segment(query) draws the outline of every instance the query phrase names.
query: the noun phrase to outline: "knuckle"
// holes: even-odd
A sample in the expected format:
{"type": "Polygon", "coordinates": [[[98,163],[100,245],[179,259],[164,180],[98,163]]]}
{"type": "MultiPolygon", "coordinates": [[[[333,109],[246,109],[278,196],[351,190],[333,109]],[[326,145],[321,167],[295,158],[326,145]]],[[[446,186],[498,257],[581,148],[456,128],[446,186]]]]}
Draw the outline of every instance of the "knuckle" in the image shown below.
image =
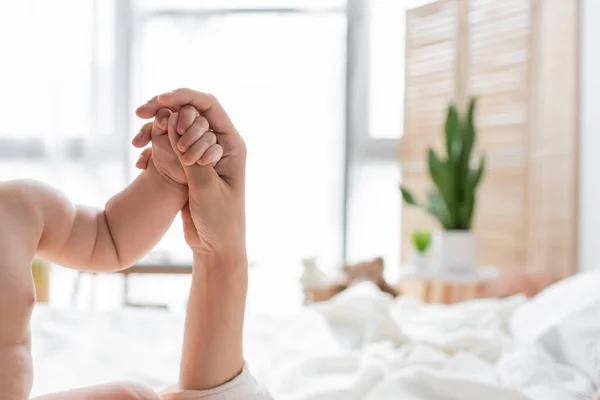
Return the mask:
{"type": "Polygon", "coordinates": [[[209,127],[209,123],[207,119],[203,116],[199,115],[196,119],[200,127],[204,129],[208,129],[209,127]]]}
{"type": "Polygon", "coordinates": [[[208,131],[210,132],[206,132],[202,137],[202,138],[206,144],[211,145],[212,145],[216,144],[217,140],[216,135],[212,132],[208,131]]]}
{"type": "Polygon", "coordinates": [[[217,98],[214,94],[210,93],[206,93],[207,96],[212,102],[217,103],[218,103],[218,99],[217,98]]]}

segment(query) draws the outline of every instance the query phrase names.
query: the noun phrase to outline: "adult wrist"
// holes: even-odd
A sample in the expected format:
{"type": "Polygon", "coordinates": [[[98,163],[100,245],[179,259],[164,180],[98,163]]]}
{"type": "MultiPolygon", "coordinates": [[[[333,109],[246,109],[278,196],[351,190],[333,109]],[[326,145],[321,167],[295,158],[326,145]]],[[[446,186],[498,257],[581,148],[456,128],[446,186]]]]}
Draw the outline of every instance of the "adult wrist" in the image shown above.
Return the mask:
{"type": "Polygon", "coordinates": [[[194,264],[194,270],[215,272],[217,276],[221,273],[226,276],[247,275],[248,265],[248,259],[245,249],[233,249],[233,248],[228,251],[208,252],[194,252],[193,256],[194,264]]]}

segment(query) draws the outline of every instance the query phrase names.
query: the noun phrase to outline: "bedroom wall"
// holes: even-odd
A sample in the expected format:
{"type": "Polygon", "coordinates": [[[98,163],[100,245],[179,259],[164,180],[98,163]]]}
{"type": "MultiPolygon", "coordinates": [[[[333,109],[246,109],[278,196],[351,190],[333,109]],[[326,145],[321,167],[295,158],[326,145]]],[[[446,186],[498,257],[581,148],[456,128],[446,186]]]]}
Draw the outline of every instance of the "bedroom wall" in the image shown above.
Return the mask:
{"type": "Polygon", "coordinates": [[[600,269],[600,150],[600,53],[598,49],[598,41],[600,37],[600,0],[581,0],[580,25],[580,126],[579,193],[579,271],[600,269]]]}

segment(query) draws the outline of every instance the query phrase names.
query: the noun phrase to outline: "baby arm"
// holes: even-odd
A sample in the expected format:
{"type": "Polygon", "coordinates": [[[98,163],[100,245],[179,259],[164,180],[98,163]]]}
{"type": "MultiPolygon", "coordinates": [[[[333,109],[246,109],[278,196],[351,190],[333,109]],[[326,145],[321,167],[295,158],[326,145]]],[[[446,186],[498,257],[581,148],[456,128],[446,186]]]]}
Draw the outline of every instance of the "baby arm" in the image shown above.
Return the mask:
{"type": "MultiPolygon", "coordinates": [[[[144,125],[134,140],[134,145],[142,147],[152,140],[152,148],[145,149],[137,164],[145,169],[132,184],[108,201],[103,211],[74,205],[59,192],[40,184],[30,185],[35,205],[42,217],[43,227],[38,249],[39,255],[63,265],[85,270],[108,271],[123,269],[131,265],[152,248],[165,233],[177,213],[188,200],[187,183],[183,169],[167,138],[166,125],[170,111],[163,109],[158,112],[155,120],[144,125]]],[[[202,133],[209,130],[208,122],[203,118],[200,125],[180,137],[186,146],[183,150],[187,163],[216,163],[222,154],[210,154],[203,145],[202,133]]]]}
{"type": "Polygon", "coordinates": [[[111,271],[123,269],[131,265],[152,248],[165,233],[176,215],[187,201],[186,186],[166,181],[151,164],[129,186],[109,200],[103,210],[73,205],[70,200],[58,191],[45,185],[33,182],[22,183],[25,193],[39,218],[41,228],[38,252],[40,256],[66,266],[82,270],[111,271]]]}

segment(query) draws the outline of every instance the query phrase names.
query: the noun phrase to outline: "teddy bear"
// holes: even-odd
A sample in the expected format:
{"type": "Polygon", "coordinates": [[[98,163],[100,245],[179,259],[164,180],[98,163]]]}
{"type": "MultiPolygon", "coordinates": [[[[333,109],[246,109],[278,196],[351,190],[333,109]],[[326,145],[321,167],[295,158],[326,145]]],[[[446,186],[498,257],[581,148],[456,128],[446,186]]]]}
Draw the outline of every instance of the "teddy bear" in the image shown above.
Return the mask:
{"type": "MultiPolygon", "coordinates": [[[[327,283],[320,279],[320,285],[308,286],[304,284],[305,303],[326,301],[345,290],[354,284],[363,281],[371,281],[376,285],[384,292],[389,294],[394,297],[400,296],[401,292],[386,281],[383,275],[384,269],[384,261],[382,257],[378,257],[368,261],[364,261],[353,264],[345,264],[342,269],[343,274],[340,280],[327,283]]],[[[316,267],[314,264],[305,262],[305,273],[302,280],[303,283],[307,283],[306,272],[310,268],[313,272],[316,267]]]]}

